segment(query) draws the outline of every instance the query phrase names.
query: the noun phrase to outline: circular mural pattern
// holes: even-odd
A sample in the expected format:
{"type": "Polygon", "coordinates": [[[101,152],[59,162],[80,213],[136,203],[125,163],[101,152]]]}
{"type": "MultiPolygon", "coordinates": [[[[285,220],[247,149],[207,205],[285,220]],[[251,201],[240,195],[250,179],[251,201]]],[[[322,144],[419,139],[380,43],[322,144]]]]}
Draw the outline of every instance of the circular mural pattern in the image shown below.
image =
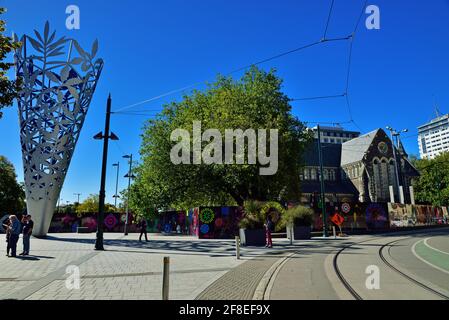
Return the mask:
{"type": "Polygon", "coordinates": [[[208,233],[210,229],[209,225],[205,224],[203,224],[200,228],[200,230],[202,234],[206,234],[208,233]]]}
{"type": "Polygon", "coordinates": [[[209,208],[207,208],[201,210],[200,217],[199,217],[201,222],[207,224],[208,224],[214,220],[215,216],[215,214],[213,210],[209,208]]]}
{"type": "Polygon", "coordinates": [[[262,208],[260,211],[262,215],[266,218],[268,213],[270,213],[272,216],[272,220],[275,224],[279,219],[281,214],[282,215],[285,211],[285,210],[283,206],[277,202],[267,202],[262,208]],[[271,212],[273,211],[274,208],[275,210],[275,212],[271,212]]]}
{"type": "Polygon", "coordinates": [[[341,207],[342,211],[347,214],[348,213],[350,212],[351,208],[350,204],[346,203],[343,203],[341,207]]]}
{"type": "Polygon", "coordinates": [[[114,228],[117,224],[117,219],[113,214],[109,214],[105,219],[104,222],[105,226],[109,229],[110,229],[114,228]]]}
{"type": "Polygon", "coordinates": [[[126,214],[122,214],[124,215],[120,215],[122,216],[120,218],[121,222],[126,222],[126,214]]]}
{"type": "Polygon", "coordinates": [[[221,218],[217,218],[215,222],[215,226],[218,228],[221,228],[223,225],[223,220],[221,218]]]}

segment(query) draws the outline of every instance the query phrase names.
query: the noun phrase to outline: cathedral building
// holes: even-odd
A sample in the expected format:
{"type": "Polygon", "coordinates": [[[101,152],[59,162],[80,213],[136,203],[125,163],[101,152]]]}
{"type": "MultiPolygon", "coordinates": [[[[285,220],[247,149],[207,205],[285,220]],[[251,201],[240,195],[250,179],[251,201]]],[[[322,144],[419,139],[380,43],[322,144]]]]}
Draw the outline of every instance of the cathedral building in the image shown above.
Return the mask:
{"type": "MultiPolygon", "coordinates": [[[[399,191],[397,186],[395,168],[395,158],[393,153],[395,149],[398,163],[398,172],[400,183],[403,187],[405,203],[411,203],[410,188],[413,179],[419,176],[418,172],[409,161],[402,145],[396,147],[386,133],[381,128],[367,134],[356,137],[341,144],[322,143],[323,167],[323,173],[325,185],[326,202],[335,202],[357,201],[364,202],[390,202],[390,186],[393,186],[395,202],[399,202],[399,191]]],[[[315,196],[320,194],[320,169],[318,149],[318,141],[315,139],[305,152],[303,162],[304,166],[301,176],[301,182],[302,202],[307,203],[315,196]]]]}

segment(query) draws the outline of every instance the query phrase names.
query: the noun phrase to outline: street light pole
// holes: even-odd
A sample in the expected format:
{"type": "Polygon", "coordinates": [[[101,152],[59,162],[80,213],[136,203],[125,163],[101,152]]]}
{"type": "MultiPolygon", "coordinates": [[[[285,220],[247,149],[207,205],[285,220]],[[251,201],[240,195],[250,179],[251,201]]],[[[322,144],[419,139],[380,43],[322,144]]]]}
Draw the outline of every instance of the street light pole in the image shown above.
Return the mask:
{"type": "Polygon", "coordinates": [[[126,217],[124,229],[124,234],[125,236],[128,235],[129,212],[129,204],[130,192],[131,178],[133,178],[132,171],[132,163],[133,155],[131,154],[129,155],[124,155],[123,158],[128,159],[129,159],[129,170],[127,175],[125,175],[125,179],[127,176],[128,180],[127,198],[126,211],[126,217]]]}
{"type": "Polygon", "coordinates": [[[77,203],[80,204],[80,197],[81,193],[74,193],[75,196],[77,196],[77,203]]]}
{"type": "Polygon", "coordinates": [[[94,139],[99,140],[103,140],[103,153],[102,162],[101,179],[99,197],[99,209],[97,225],[97,232],[96,237],[95,250],[104,251],[103,240],[104,220],[105,198],[105,187],[106,181],[107,163],[108,147],[109,139],[114,140],[118,140],[118,137],[114,133],[110,132],[110,123],[111,107],[112,101],[110,93],[107,102],[105,125],[104,134],[101,132],[94,136],[94,139]]]}
{"type": "Polygon", "coordinates": [[[119,174],[120,166],[120,162],[118,162],[112,165],[115,167],[117,167],[116,182],[115,195],[113,196],[115,199],[114,204],[116,211],[117,209],[117,198],[119,197],[118,194],[118,184],[119,174]]]}
{"type": "Polygon", "coordinates": [[[317,126],[318,140],[318,152],[319,156],[320,174],[321,199],[322,218],[323,220],[323,237],[327,237],[328,236],[327,227],[326,206],[325,208],[325,189],[324,176],[323,163],[323,159],[321,141],[321,134],[320,125],[317,126]]]}

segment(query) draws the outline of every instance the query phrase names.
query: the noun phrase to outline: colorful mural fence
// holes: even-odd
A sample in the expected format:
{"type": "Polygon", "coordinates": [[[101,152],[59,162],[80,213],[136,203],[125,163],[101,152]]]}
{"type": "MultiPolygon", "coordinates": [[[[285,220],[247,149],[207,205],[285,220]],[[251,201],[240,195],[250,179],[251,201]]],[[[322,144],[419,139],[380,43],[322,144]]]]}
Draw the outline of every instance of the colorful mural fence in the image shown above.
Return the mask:
{"type": "MultiPolygon", "coordinates": [[[[174,233],[189,234],[189,227],[188,218],[185,211],[172,211],[168,212],[162,212],[156,217],[152,219],[147,219],[147,231],[151,233],[174,233]]],[[[54,215],[51,223],[49,233],[72,233],[77,232],[77,227],[84,227],[88,228],[89,232],[95,232],[97,229],[97,213],[79,215],[75,214],[56,214],[54,215]]],[[[126,219],[126,213],[111,213],[109,214],[105,214],[104,223],[104,228],[105,232],[124,232],[124,227],[126,219]]],[[[134,221],[134,217],[130,212],[128,230],[130,232],[138,232],[137,221],[134,221]]]]}
{"type": "Polygon", "coordinates": [[[147,220],[147,231],[153,233],[167,233],[186,234],[190,234],[189,223],[188,217],[186,211],[170,211],[166,212],[161,212],[157,217],[147,220]]]}
{"type": "Polygon", "coordinates": [[[407,227],[431,225],[440,225],[449,223],[449,216],[447,207],[439,207],[424,205],[411,205],[395,204],[389,203],[388,208],[390,220],[390,227],[393,228],[407,227]]]}
{"type": "MultiPolygon", "coordinates": [[[[337,213],[345,218],[341,229],[348,230],[384,230],[392,228],[412,227],[419,226],[449,224],[448,208],[422,205],[407,205],[387,203],[361,203],[341,202],[343,203],[329,204],[326,205],[326,211],[328,225],[334,225],[331,221],[332,216],[337,213]]],[[[322,214],[320,208],[314,206],[315,215],[313,229],[319,232],[323,227],[322,214]]]]}
{"type": "MultiPolygon", "coordinates": [[[[49,233],[72,233],[77,232],[77,227],[83,227],[88,228],[89,232],[95,232],[97,228],[97,213],[79,215],[75,214],[57,214],[54,215],[50,226],[49,233]]],[[[111,213],[105,214],[104,223],[104,232],[123,232],[126,219],[126,215],[123,213],[111,213]]],[[[128,230],[131,232],[137,231],[137,227],[133,224],[130,223],[128,230]]],[[[129,213],[129,221],[133,222],[133,216],[129,213]]]]}
{"type": "Polygon", "coordinates": [[[238,226],[239,222],[243,215],[243,207],[201,207],[189,210],[190,234],[201,239],[231,239],[238,235],[239,228],[238,226]]]}

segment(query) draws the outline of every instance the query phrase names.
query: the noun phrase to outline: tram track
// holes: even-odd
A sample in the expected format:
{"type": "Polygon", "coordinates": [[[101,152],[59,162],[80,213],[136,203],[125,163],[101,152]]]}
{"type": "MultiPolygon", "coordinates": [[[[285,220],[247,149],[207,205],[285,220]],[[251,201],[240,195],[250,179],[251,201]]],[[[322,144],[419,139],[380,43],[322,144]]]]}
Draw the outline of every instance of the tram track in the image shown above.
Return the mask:
{"type": "MultiPolygon", "coordinates": [[[[420,287],[437,296],[442,299],[449,300],[449,296],[446,295],[436,290],[421,282],[400,270],[389,262],[385,256],[384,252],[387,247],[388,249],[388,253],[391,257],[390,249],[392,245],[400,241],[406,240],[411,237],[407,237],[403,239],[399,239],[389,242],[385,244],[379,244],[380,247],[378,251],[378,255],[382,262],[391,270],[397,273],[407,280],[420,287]]],[[[378,238],[371,238],[363,241],[347,245],[342,248],[334,255],[333,260],[333,268],[340,282],[355,300],[364,300],[360,293],[352,286],[347,278],[343,274],[339,266],[338,261],[339,258],[344,252],[352,247],[366,243],[374,240],[378,240],[378,238]]]]}

